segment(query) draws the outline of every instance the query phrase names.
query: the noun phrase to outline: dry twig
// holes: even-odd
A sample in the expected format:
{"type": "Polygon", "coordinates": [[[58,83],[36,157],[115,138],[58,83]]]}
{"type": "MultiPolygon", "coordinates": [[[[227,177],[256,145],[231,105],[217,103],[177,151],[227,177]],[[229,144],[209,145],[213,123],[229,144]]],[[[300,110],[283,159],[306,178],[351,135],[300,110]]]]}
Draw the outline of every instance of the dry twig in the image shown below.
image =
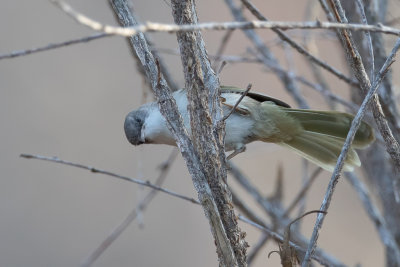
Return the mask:
{"type": "Polygon", "coordinates": [[[166,32],[170,33],[177,32],[187,32],[201,30],[221,30],[244,29],[280,29],[284,30],[295,29],[345,29],[357,31],[366,31],[379,32],[387,34],[399,36],[400,34],[400,30],[399,29],[383,25],[373,25],[355,24],[337,23],[316,21],[302,22],[272,21],[257,21],[235,22],[219,22],[201,23],[194,25],[181,25],[147,22],[141,25],[126,27],[119,27],[101,24],[76,11],[69,5],[61,1],[50,0],[60,7],[65,13],[69,15],[81,24],[93,29],[97,31],[101,31],[108,34],[117,35],[128,37],[136,34],[140,32],[166,32]]]}
{"type": "Polygon", "coordinates": [[[153,184],[149,181],[145,181],[130,177],[117,174],[113,172],[107,171],[93,167],[60,159],[57,157],[48,157],[39,155],[27,154],[21,154],[20,157],[27,159],[34,159],[47,161],[56,163],[70,166],[78,168],[85,169],[93,173],[98,173],[106,175],[127,181],[156,190],[160,191],[169,195],[183,199],[191,202],[199,205],[199,202],[193,198],[187,197],[169,190],[165,189],[153,184]]]}
{"type": "Polygon", "coordinates": [[[80,38],[66,41],[58,43],[49,44],[45,46],[36,48],[14,51],[10,53],[1,54],[0,56],[0,60],[9,58],[13,58],[17,57],[24,56],[40,52],[46,51],[63,47],[76,44],[85,43],[102,38],[111,36],[110,34],[102,33],[98,33],[93,35],[80,38]]]}

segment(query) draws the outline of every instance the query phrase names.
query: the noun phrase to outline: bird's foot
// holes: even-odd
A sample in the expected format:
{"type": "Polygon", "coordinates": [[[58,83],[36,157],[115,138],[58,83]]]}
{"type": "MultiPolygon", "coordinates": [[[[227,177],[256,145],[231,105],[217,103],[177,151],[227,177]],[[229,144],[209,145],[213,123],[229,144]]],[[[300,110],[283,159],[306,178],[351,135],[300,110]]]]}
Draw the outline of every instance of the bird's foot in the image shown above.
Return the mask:
{"type": "Polygon", "coordinates": [[[246,146],[245,145],[241,145],[237,147],[236,147],[234,151],[227,157],[227,160],[230,160],[235,156],[245,151],[246,150],[246,146]]]}

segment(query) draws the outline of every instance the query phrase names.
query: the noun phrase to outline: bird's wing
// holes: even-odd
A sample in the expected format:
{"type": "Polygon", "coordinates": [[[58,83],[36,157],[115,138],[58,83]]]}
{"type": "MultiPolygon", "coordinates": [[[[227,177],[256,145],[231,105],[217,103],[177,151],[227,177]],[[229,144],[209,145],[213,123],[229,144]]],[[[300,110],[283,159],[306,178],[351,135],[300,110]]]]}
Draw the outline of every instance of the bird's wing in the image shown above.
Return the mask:
{"type": "MultiPolygon", "coordinates": [[[[258,93],[248,92],[247,95],[247,97],[249,97],[259,102],[263,102],[268,101],[272,102],[279,106],[287,108],[290,108],[290,105],[282,101],[263,94],[258,93]]],[[[243,94],[245,90],[236,87],[230,86],[221,86],[220,89],[222,93],[228,93],[243,94]]]]}

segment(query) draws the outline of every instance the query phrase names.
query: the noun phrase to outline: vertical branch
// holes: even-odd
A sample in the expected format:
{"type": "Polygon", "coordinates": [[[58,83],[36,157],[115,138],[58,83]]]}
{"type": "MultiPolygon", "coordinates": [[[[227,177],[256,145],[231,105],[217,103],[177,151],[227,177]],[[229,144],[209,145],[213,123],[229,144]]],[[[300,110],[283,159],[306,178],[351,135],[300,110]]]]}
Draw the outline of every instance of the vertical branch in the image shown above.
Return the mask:
{"type": "MultiPolygon", "coordinates": [[[[214,196],[222,221],[236,257],[239,266],[246,266],[246,252],[247,244],[244,239],[245,234],[239,229],[236,217],[234,213],[231,194],[226,184],[226,166],[224,148],[224,136],[225,134],[223,117],[219,96],[219,82],[217,77],[211,67],[203,39],[199,31],[191,32],[178,32],[177,37],[180,49],[185,78],[185,87],[188,91],[188,98],[189,104],[188,109],[190,116],[192,138],[194,146],[197,151],[205,173],[206,178],[214,196]]],[[[172,5],[173,15],[176,24],[197,24],[198,21],[194,1],[189,0],[185,1],[171,0],[172,5]]]]}
{"type": "MultiPolygon", "coordinates": [[[[160,66],[150,51],[147,41],[141,32],[136,35],[129,37],[131,45],[138,57],[155,93],[158,100],[160,111],[166,120],[168,128],[174,136],[177,144],[185,160],[195,188],[204,211],[210,225],[217,249],[220,265],[225,266],[237,266],[238,264],[230,241],[227,236],[227,233],[231,234],[232,232],[226,231],[214,197],[207,180],[216,176],[210,176],[209,169],[205,162],[200,160],[204,157],[204,150],[198,152],[195,148],[202,149],[197,138],[194,146],[188,135],[183,123],[183,120],[179,112],[175,101],[160,70],[160,66]]],[[[111,5],[114,10],[121,25],[127,27],[137,25],[137,21],[133,16],[126,0],[110,0],[111,5]]],[[[196,67],[194,71],[196,78],[201,79],[199,74],[203,71],[199,67],[197,59],[193,55],[189,67],[196,67]]],[[[198,88],[197,92],[199,96],[196,100],[196,95],[194,94],[195,103],[204,109],[204,99],[201,98],[201,90],[198,88]]],[[[214,86],[211,91],[211,99],[218,99],[218,83],[213,82],[214,86]]],[[[206,72],[204,77],[206,82],[212,81],[213,76],[206,72]]],[[[242,238],[235,237],[237,242],[242,241],[242,238]]],[[[221,158],[222,150],[221,154],[217,154],[217,159],[221,158]]],[[[216,108],[213,114],[219,115],[216,108]]],[[[202,117],[203,120],[211,118],[209,117],[202,117]]],[[[188,42],[193,47],[194,43],[188,42]]],[[[221,213],[224,217],[228,214],[221,213]]],[[[196,129],[202,130],[201,126],[196,129]]],[[[196,82],[194,86],[199,86],[196,82]]],[[[208,112],[207,107],[204,112],[208,112]]],[[[200,144],[204,144],[202,139],[200,144]]],[[[221,170],[225,171],[223,167],[221,170]]]]}

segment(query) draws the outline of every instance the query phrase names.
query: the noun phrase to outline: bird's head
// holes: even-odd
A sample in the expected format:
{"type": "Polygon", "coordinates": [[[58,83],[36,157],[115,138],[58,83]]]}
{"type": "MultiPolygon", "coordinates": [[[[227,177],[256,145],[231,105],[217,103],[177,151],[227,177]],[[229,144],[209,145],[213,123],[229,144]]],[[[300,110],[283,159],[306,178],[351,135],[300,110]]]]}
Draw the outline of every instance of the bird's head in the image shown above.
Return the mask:
{"type": "Polygon", "coordinates": [[[144,129],[143,128],[145,120],[147,116],[147,112],[146,111],[142,109],[138,109],[138,110],[131,111],[125,118],[124,127],[125,134],[127,138],[130,143],[136,146],[145,143],[144,129]]]}

